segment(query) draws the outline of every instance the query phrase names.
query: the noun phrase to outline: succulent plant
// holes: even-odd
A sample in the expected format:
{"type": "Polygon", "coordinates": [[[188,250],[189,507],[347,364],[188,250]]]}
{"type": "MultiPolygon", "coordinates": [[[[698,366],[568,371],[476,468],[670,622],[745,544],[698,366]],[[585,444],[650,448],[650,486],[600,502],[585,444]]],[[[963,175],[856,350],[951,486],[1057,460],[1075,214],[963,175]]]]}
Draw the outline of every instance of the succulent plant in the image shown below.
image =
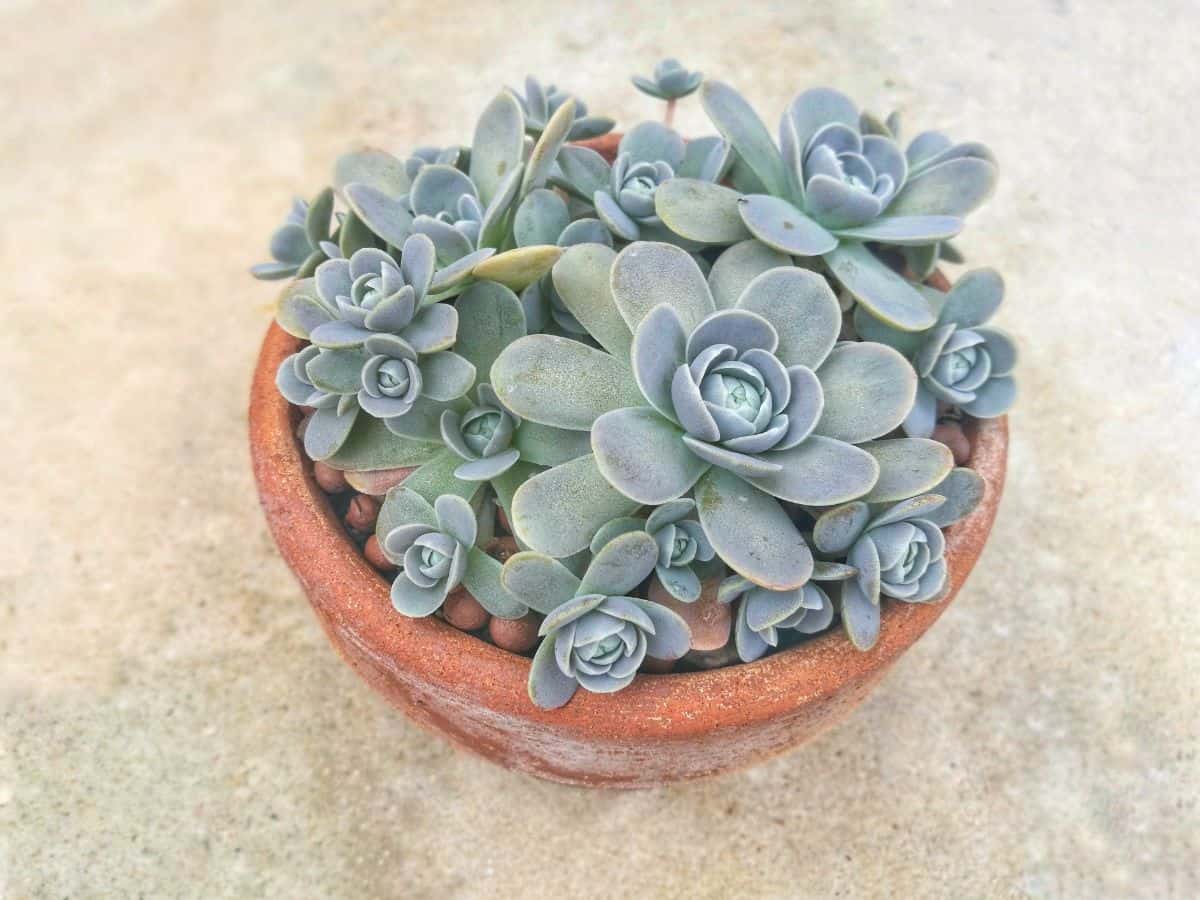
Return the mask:
{"type": "Polygon", "coordinates": [[[567,135],[567,140],[576,141],[597,137],[611,131],[615,124],[614,119],[588,115],[588,107],[582,100],[572,97],[552,84],[542,85],[538,79],[531,75],[525,78],[524,93],[510,88],[510,93],[518,101],[525,116],[525,127],[528,133],[535,136],[541,135],[555,112],[569,100],[574,99],[573,121],[567,135]]]}
{"type": "Polygon", "coordinates": [[[867,245],[921,246],[944,241],[961,231],[964,216],[990,196],[997,172],[993,156],[983,145],[920,136],[904,154],[888,134],[862,134],[860,113],[848,97],[825,87],[799,93],[782,117],[778,147],[760,118],[738,93],[721,82],[709,81],[701,89],[702,103],[713,122],[739,155],[733,174],[736,190],[679,178],[656,193],[656,211],[668,228],[685,238],[707,244],[731,243],[752,236],[779,252],[802,257],[822,257],[832,276],[876,317],[903,331],[929,328],[935,318],[922,294],[871,252],[867,245]]]}
{"type": "Polygon", "coordinates": [[[951,468],[949,452],[935,441],[877,439],[898,427],[910,410],[916,387],[915,373],[900,354],[882,344],[835,344],[842,315],[826,280],[800,268],[774,268],[753,279],[731,309],[718,309],[703,275],[691,255],[672,245],[638,242],[613,259],[608,249],[572,248],[555,267],[554,277],[565,302],[608,352],[549,335],[529,335],[508,346],[493,365],[490,379],[503,403],[522,418],[565,429],[590,430],[592,455],[538,473],[517,490],[512,509],[516,535],[536,550],[563,557],[587,547],[599,526],[644,504],[664,504],[693,491],[704,532],[727,566],[760,586],[781,590],[801,587],[812,573],[812,554],[779,501],[825,507],[864,497],[878,503],[932,488],[951,468]]]}
{"type": "Polygon", "coordinates": [[[817,561],[815,565],[812,579],[801,587],[785,591],[774,591],[757,586],[737,574],[724,579],[718,590],[718,599],[725,604],[740,599],[734,629],[734,644],[739,657],[743,662],[754,662],[779,644],[781,631],[791,631],[806,635],[816,634],[828,628],[834,619],[834,605],[825,591],[815,581],[841,581],[856,575],[853,567],[837,563],[817,561]]]}
{"type": "Polygon", "coordinates": [[[1014,340],[1002,329],[986,325],[1003,301],[1004,285],[1001,276],[992,269],[977,269],[964,274],[947,293],[921,288],[938,316],[932,328],[919,332],[901,332],[881,322],[860,308],[855,314],[855,326],[863,337],[893,346],[910,357],[920,379],[913,408],[903,424],[906,433],[915,437],[929,437],[937,424],[938,401],[960,409],[975,418],[994,418],[1007,412],[1015,400],[1016,386],[1012,373],[1018,357],[1014,340]]]}
{"type": "Polygon", "coordinates": [[[616,537],[599,550],[579,580],[565,565],[543,554],[528,551],[515,554],[503,565],[502,582],[511,595],[531,608],[547,614],[538,633],[544,638],[534,657],[529,676],[529,697],[541,708],[557,708],[567,703],[580,685],[591,692],[608,693],[622,689],[632,682],[646,656],[669,661],[683,656],[690,646],[690,630],[678,615],[660,604],[631,595],[654,569],[659,559],[659,546],[646,532],[630,532],[616,537]]]}
{"type": "Polygon", "coordinates": [[[855,501],[823,512],[814,525],[813,540],[819,553],[844,558],[857,574],[841,583],[841,613],[848,636],[859,649],[866,650],[874,646],[880,632],[880,597],[884,596],[911,603],[937,602],[944,594],[948,572],[944,555],[946,543],[941,529],[967,515],[982,497],[982,480],[970,469],[960,469],[935,489],[946,492],[917,495],[876,511],[866,503],[855,501]]]}
{"type": "Polygon", "coordinates": [[[391,516],[399,516],[404,523],[390,529],[380,541],[385,556],[402,568],[392,585],[391,597],[394,608],[408,617],[425,617],[439,610],[449,594],[461,585],[467,588],[486,610],[503,618],[519,618],[529,611],[499,584],[500,564],[475,547],[478,529],[475,511],[461,495],[449,494],[437,497],[432,507],[416,492],[401,486],[387,501],[392,504],[391,516]]]}
{"type": "Polygon", "coordinates": [[[279,367],[276,384],[288,401],[312,410],[301,425],[306,455],[386,493],[374,525],[382,553],[399,566],[392,601],[404,615],[430,615],[455,591],[467,591],[494,616],[517,619],[532,610],[546,616],[528,684],[533,701],[546,709],[564,705],[578,689],[611,692],[628,685],[646,658],[675,659],[689,652],[689,621],[703,622],[716,584],[722,630],[701,666],[748,661],[841,619],[855,644],[866,649],[879,637],[881,598],[932,603],[947,582],[941,527],[966,515],[982,497],[982,481],[931,436],[938,415],[999,416],[1013,401],[1014,342],[987,323],[1002,299],[1003,283],[990,269],[966,273],[946,294],[920,283],[942,259],[961,259],[948,241],[993,188],[997,167],[987,148],[926,131],[901,148],[898,116],[877,119],[834,90],[799,93],[782,117],[778,142],[737,92],[667,59],[634,85],[667,104],[665,122],[640,122],[622,136],[612,163],[584,141],[614,127],[568,94],[529,77],[522,92],[503,90],[482,111],[468,146],[418,147],[406,157],[364,148],[337,159],[331,185],[308,205],[299,200],[271,243],[273,262],[253,267],[257,278],[293,278],[276,303],[276,323],[306,344],[279,367]],[[669,126],[676,101],[696,91],[719,134],[685,140],[669,126]],[[521,550],[502,566],[479,547],[494,535],[501,509],[521,550]]]}
{"type": "Polygon", "coordinates": [[[292,207],[282,226],[273,233],[270,242],[270,252],[274,262],[254,265],[250,271],[254,277],[264,280],[274,280],[294,277],[307,278],[323,260],[340,255],[336,244],[331,241],[329,233],[333,208],[333,190],[327,187],[310,204],[298,198],[294,199],[292,207]]]}
{"type": "Polygon", "coordinates": [[[694,568],[715,558],[715,553],[699,522],[692,518],[695,512],[694,500],[685,498],[668,502],[654,509],[646,518],[625,517],[615,518],[598,529],[590,545],[591,553],[596,554],[608,543],[622,534],[643,531],[654,539],[659,549],[655,572],[660,582],[670,595],[683,603],[692,603],[699,599],[701,592],[701,577],[694,568]]]}
{"type": "Polygon", "coordinates": [[[666,101],[678,100],[695,92],[703,79],[702,73],[689,71],[675,58],[666,58],[655,65],[651,78],[637,75],[632,76],[632,82],[638,90],[652,97],[666,101]]]}
{"type": "Polygon", "coordinates": [[[514,435],[521,423],[519,419],[503,407],[491,386],[485,383],[479,385],[476,392],[478,403],[465,413],[449,410],[443,411],[440,424],[442,436],[446,446],[466,461],[454,471],[455,477],[467,481],[483,481],[491,479],[510,469],[520,459],[520,451],[511,446],[514,435]]]}
{"type": "MultiPolygon", "coordinates": [[[[527,122],[517,98],[503,91],[481,114],[470,151],[458,149],[453,161],[381,161],[377,154],[361,160],[361,153],[343,164],[343,193],[355,216],[373,236],[389,245],[399,246],[414,232],[431,238],[441,269],[430,290],[441,298],[457,294],[476,281],[492,280],[519,291],[543,275],[562,252],[555,242],[570,223],[566,202],[546,188],[557,157],[574,123],[575,102],[568,98],[557,104],[526,161],[525,132],[527,122]]],[[[450,160],[449,151],[441,151],[435,160],[450,160]]]]}

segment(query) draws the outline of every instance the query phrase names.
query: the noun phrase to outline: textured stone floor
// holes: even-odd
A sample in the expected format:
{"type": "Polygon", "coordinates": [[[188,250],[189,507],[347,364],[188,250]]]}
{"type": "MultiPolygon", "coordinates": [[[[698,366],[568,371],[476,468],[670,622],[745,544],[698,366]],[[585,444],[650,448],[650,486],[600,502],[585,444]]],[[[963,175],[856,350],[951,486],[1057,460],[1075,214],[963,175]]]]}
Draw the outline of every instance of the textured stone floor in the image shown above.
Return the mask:
{"type": "MultiPolygon", "coordinates": [[[[0,196],[3,202],[0,374],[7,468],[0,487],[0,896],[563,897],[595,892],[654,897],[1197,897],[1200,509],[1200,316],[1195,35],[1200,16],[1194,3],[766,3],[630,6],[602,3],[190,3],[150,0],[83,3],[0,2],[0,196]],[[972,260],[1000,267],[1010,286],[1003,322],[1024,339],[1009,488],[991,544],[959,602],[849,722],[803,750],[725,780],[634,794],[589,793],[533,781],[462,755],[393,714],[336,659],[271,544],[256,505],[245,446],[245,400],[251,366],[274,290],[245,276],[293,193],[313,194],[337,153],[359,139],[394,148],[463,140],[496,86],[532,71],[555,78],[626,123],[658,111],[624,81],[669,51],[742,87],[771,119],[798,87],[834,83],[875,109],[902,106],[913,131],[934,126],[989,143],[1004,163],[1001,188],[961,241],[972,260]]],[[[698,131],[703,114],[688,101],[680,125],[698,131]]]]}

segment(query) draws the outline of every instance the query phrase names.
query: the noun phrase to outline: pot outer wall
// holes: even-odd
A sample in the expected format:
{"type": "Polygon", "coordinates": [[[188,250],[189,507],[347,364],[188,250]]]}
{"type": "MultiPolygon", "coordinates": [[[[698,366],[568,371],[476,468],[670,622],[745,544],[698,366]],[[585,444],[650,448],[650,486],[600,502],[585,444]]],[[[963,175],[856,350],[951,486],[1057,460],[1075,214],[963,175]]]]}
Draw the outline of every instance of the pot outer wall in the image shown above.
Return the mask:
{"type": "Polygon", "coordinates": [[[577,785],[642,788],[739,769],[801,744],[843,719],[860,703],[894,663],[947,609],[970,573],[986,542],[1003,488],[1007,455],[1007,419],[980,421],[973,429],[971,465],[987,482],[987,496],[971,516],[946,531],[951,588],[945,600],[932,605],[886,603],[880,639],[869,653],[855,650],[840,628],[753,663],[700,672],[641,676],[617,695],[595,695],[582,690],[562,709],[548,711],[535,708],[525,692],[530,662],[434,618],[409,619],[392,609],[388,582],[367,563],[336,517],[294,435],[300,414],[276,391],[275,374],[283,359],[297,350],[301,342],[272,323],[264,341],[253,380],[249,413],[251,452],[260,499],[279,550],[299,580],[331,643],[366,682],[420,725],[493,762],[546,779],[577,785]]]}

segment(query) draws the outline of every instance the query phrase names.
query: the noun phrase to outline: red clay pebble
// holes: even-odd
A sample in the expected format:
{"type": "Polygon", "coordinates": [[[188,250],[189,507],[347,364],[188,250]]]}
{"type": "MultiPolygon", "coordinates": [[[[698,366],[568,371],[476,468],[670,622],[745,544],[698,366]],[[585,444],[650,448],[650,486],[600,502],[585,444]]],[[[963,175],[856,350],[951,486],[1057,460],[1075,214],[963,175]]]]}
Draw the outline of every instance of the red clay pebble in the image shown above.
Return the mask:
{"type": "Polygon", "coordinates": [[[537,644],[539,639],[537,633],[540,626],[541,617],[531,612],[521,618],[513,620],[493,617],[488,625],[488,632],[491,639],[497,646],[512,653],[523,654],[533,649],[537,644]]]}
{"type": "Polygon", "coordinates": [[[442,612],[445,619],[453,626],[464,631],[478,631],[489,624],[490,614],[466,590],[458,589],[451,593],[443,603],[442,612]]]}
{"type": "Polygon", "coordinates": [[[376,537],[373,533],[367,539],[363,549],[363,553],[368,562],[379,571],[385,573],[391,573],[397,568],[384,554],[376,537]]]}
{"type": "Polygon", "coordinates": [[[640,671],[649,674],[666,674],[672,671],[675,665],[675,660],[664,660],[646,656],[643,661],[640,667],[640,671]]]}
{"type": "Polygon", "coordinates": [[[484,549],[487,554],[502,563],[520,550],[514,538],[505,536],[501,536],[494,538],[485,545],[484,549]]]}
{"type": "Polygon", "coordinates": [[[971,451],[971,445],[962,428],[958,423],[946,422],[936,426],[932,434],[933,439],[946,445],[951,451],[956,465],[962,466],[968,461],[971,451]]]}
{"type": "Polygon", "coordinates": [[[318,461],[314,463],[313,473],[316,481],[323,491],[329,494],[341,493],[347,489],[348,485],[343,472],[318,461]]]}
{"type": "Polygon", "coordinates": [[[497,523],[500,530],[507,535],[512,535],[512,529],[506,513],[503,508],[497,506],[496,509],[497,523]]]}
{"type": "Polygon", "coordinates": [[[380,502],[373,497],[357,493],[350,501],[344,520],[347,527],[354,531],[362,533],[368,533],[374,530],[380,507],[380,502]]]}

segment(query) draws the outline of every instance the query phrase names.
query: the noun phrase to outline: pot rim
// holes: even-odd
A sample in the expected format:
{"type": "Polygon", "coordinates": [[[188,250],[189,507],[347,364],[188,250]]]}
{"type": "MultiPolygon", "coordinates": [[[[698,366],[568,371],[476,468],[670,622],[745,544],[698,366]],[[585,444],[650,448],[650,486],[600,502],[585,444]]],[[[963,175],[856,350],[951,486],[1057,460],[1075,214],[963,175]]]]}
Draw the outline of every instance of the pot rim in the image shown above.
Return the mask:
{"type": "Polygon", "coordinates": [[[302,344],[273,322],[265,335],[253,378],[249,416],[250,449],[260,499],[279,552],[297,577],[336,648],[361,674],[362,656],[401,683],[432,685],[456,702],[588,740],[622,737],[681,738],[722,728],[755,725],[848,690],[881,674],[941,616],[967,578],[987,541],[1004,483],[1008,442],[1007,417],[973,423],[971,466],[984,478],[987,489],[983,501],[969,517],[946,530],[950,585],[946,598],[935,604],[885,603],[880,638],[871,651],[855,650],[841,627],[757,661],[697,672],[641,675],[622,692],[602,695],[580,690],[564,708],[541,710],[527,697],[526,684],[531,662],[433,617],[412,620],[393,610],[388,581],[367,562],[335,516],[327,498],[316,484],[295,433],[300,413],[276,391],[275,374],[282,361],[302,344]],[[342,644],[353,646],[358,660],[342,644]]]}

